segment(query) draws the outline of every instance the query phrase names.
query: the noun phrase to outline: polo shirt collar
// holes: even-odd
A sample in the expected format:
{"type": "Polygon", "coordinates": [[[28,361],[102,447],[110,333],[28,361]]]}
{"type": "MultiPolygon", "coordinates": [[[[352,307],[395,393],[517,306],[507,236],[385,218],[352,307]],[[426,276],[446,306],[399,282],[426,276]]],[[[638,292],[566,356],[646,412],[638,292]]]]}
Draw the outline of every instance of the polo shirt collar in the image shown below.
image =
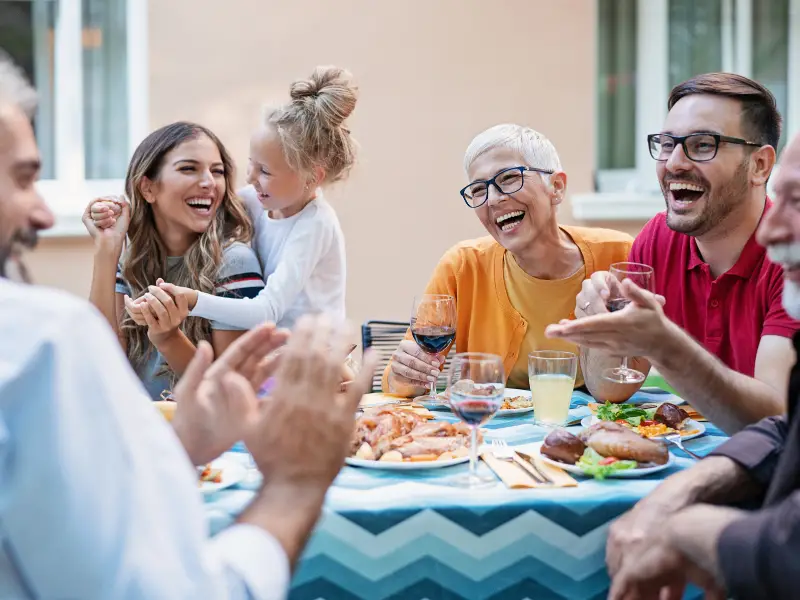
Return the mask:
{"type": "MultiPolygon", "coordinates": [[[[746,243],[737,261],[731,269],[724,274],[746,279],[750,276],[761,261],[764,255],[765,249],[756,240],[756,233],[765,213],[773,205],[768,196],[766,199],[765,206],[756,228],[746,243]]],[[[696,268],[700,268],[706,264],[700,255],[697,246],[696,239],[692,237],[689,242],[690,248],[690,253],[687,270],[692,270],[696,268]]]]}

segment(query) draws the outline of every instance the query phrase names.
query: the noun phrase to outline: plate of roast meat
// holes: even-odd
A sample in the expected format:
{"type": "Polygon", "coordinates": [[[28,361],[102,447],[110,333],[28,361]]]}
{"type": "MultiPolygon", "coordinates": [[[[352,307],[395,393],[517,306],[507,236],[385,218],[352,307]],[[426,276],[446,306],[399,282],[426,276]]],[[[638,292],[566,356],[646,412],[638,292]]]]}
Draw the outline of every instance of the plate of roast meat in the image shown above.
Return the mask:
{"type": "Polygon", "coordinates": [[[573,474],[592,476],[598,479],[609,477],[628,478],[642,477],[668,468],[674,460],[665,443],[659,440],[645,438],[623,425],[613,422],[602,421],[587,428],[576,435],[563,429],[556,429],[549,434],[538,449],[542,460],[573,474]]]}
{"type": "Polygon", "coordinates": [[[465,424],[442,421],[431,421],[416,413],[391,405],[365,408],[363,414],[357,418],[355,432],[352,440],[350,456],[345,459],[346,464],[357,467],[387,470],[417,470],[441,468],[463,463],[469,461],[470,429],[465,424]]]}

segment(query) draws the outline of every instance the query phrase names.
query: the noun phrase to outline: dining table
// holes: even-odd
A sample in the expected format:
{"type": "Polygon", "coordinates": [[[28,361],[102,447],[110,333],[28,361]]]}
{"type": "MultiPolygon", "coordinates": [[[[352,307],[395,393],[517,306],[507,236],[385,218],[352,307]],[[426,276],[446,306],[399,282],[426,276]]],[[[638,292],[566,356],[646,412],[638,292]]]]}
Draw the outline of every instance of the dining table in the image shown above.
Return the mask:
{"type": "MultiPolygon", "coordinates": [[[[484,488],[470,489],[455,483],[468,469],[468,464],[418,471],[378,470],[344,466],[326,495],[323,512],[294,573],[289,594],[292,599],[362,600],[427,599],[433,600],[544,599],[584,600],[606,598],[611,585],[605,564],[605,549],[609,525],[668,477],[696,461],[676,447],[669,448],[675,459],[668,469],[640,478],[596,480],[579,476],[577,487],[509,489],[500,480],[484,488]]],[[[261,482],[244,447],[238,446],[224,456],[250,467],[247,476],[235,486],[205,496],[206,512],[212,536],[231,524],[252,499],[261,482]]],[[[484,441],[503,440],[513,448],[526,449],[543,439],[550,430],[535,423],[530,413],[495,418],[484,425],[484,441]]],[[[727,439],[723,431],[706,421],[704,435],[684,442],[685,447],[702,457],[727,439]]],[[[587,405],[595,400],[578,390],[571,396],[570,421],[590,413],[587,405]]],[[[629,402],[676,402],[680,400],[670,394],[638,392],[629,402]]],[[[450,412],[436,412],[437,419],[458,420],[450,412]]],[[[698,590],[688,590],[686,598],[701,597],[698,590]]],[[[488,473],[490,468],[481,461],[478,468],[488,473]]],[[[567,430],[578,432],[582,427],[576,424],[567,430]]]]}

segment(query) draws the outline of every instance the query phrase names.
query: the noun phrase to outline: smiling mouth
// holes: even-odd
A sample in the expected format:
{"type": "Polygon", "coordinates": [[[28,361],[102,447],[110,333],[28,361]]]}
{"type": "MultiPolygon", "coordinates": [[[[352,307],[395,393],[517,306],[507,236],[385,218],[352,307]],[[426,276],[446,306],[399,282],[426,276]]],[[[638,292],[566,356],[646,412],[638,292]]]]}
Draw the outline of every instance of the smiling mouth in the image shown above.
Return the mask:
{"type": "Polygon", "coordinates": [[[191,198],[186,201],[187,205],[195,212],[201,215],[206,216],[210,214],[213,200],[209,198],[191,198]]]}
{"type": "Polygon", "coordinates": [[[508,232],[516,229],[521,222],[525,215],[525,211],[513,211],[500,216],[495,219],[495,223],[502,232],[508,232]]]}
{"type": "Polygon", "coordinates": [[[669,185],[669,193],[674,205],[679,208],[688,207],[701,198],[706,192],[705,188],[696,184],[680,182],[671,182],[669,185]]]}

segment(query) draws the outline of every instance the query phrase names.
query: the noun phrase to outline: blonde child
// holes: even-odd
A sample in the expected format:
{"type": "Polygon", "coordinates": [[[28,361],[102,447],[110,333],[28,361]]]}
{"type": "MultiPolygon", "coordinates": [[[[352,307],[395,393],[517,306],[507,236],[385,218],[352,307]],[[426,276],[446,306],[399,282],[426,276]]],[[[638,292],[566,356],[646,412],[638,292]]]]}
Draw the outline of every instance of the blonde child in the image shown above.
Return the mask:
{"type": "MultiPolygon", "coordinates": [[[[357,102],[357,89],[352,85],[349,73],[337,67],[318,67],[309,79],[292,83],[289,104],[268,111],[263,122],[252,135],[247,180],[249,185],[239,192],[255,225],[254,246],[267,284],[255,298],[226,298],[164,282],[157,284],[175,298],[185,298],[191,310],[190,315],[216,321],[234,327],[251,328],[265,321],[271,321],[284,328],[291,328],[302,314],[324,312],[343,319],[345,314],[346,267],[344,237],[334,209],[323,197],[322,188],[346,178],[355,161],[355,144],[345,123],[357,102]]],[[[129,312],[136,312],[139,300],[128,306],[129,312]]],[[[98,214],[99,218],[112,218],[112,214],[98,214]]]]}

